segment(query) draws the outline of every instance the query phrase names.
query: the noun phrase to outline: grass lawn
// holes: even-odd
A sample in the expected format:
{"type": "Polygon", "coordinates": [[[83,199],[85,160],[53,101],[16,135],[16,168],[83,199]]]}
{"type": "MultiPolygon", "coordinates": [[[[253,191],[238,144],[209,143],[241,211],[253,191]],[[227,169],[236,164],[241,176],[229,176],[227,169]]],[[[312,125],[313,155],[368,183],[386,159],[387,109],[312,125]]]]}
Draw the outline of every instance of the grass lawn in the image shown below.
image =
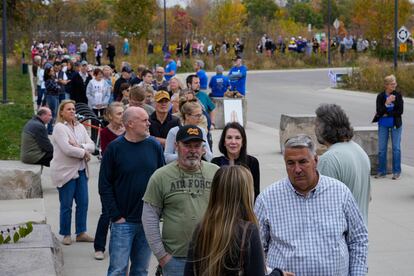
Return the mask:
{"type": "MultiPolygon", "coordinates": [[[[33,115],[33,109],[31,88],[29,74],[23,75],[20,66],[9,66],[7,72],[7,100],[13,104],[0,104],[0,160],[16,160],[20,159],[20,146],[21,132],[24,125],[33,115]]],[[[0,71],[0,88],[2,91],[2,71],[0,71]]],[[[1,91],[1,101],[3,96],[1,91]]]]}

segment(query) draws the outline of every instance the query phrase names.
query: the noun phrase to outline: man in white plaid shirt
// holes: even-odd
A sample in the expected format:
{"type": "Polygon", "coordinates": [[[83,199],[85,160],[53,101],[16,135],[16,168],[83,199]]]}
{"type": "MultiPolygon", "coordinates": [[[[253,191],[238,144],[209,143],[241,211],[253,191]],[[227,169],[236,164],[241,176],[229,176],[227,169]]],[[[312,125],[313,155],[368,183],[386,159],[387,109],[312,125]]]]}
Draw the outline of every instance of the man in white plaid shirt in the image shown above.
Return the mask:
{"type": "Polygon", "coordinates": [[[341,181],[319,174],[317,170],[317,157],[314,144],[309,136],[303,135],[298,135],[287,140],[285,144],[284,158],[288,177],[273,184],[260,194],[256,200],[255,211],[259,221],[262,242],[267,260],[267,265],[271,268],[277,267],[285,271],[291,271],[297,276],[328,276],[367,275],[368,233],[360,212],[350,191],[341,181]]]}

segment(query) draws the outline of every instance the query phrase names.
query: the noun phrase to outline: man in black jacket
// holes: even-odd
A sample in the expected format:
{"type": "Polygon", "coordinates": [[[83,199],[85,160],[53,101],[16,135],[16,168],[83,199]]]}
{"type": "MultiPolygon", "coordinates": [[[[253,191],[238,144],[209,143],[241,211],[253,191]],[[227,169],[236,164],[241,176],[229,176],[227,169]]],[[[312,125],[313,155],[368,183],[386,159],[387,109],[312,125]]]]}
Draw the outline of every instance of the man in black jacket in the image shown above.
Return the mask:
{"type": "Polygon", "coordinates": [[[49,140],[47,130],[45,125],[49,123],[52,118],[52,114],[50,109],[46,107],[41,107],[35,116],[27,122],[23,129],[21,140],[21,161],[28,164],[38,164],[43,165],[49,167],[51,159],[53,158],[53,146],[49,140]]]}
{"type": "Polygon", "coordinates": [[[70,98],[76,102],[77,103],[83,103],[87,104],[88,102],[86,95],[86,88],[89,82],[92,78],[88,73],[87,70],[88,63],[85,61],[81,61],[80,71],[76,73],[74,73],[71,83],[71,93],[70,98]]]}
{"type": "Polygon", "coordinates": [[[110,42],[109,41],[106,48],[107,52],[107,56],[109,60],[110,64],[114,64],[114,59],[116,54],[115,50],[115,46],[110,42]]]}

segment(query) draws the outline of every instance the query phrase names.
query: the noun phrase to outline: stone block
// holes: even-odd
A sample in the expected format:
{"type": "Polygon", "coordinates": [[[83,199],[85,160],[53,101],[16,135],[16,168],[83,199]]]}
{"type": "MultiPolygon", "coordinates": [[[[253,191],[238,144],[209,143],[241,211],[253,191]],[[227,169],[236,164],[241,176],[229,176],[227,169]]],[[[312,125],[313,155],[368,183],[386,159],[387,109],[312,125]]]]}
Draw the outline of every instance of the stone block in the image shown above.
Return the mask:
{"type": "Polygon", "coordinates": [[[43,194],[42,193],[41,179],[42,165],[35,165],[25,164],[20,161],[12,160],[0,160],[0,200],[9,199],[41,198],[43,194]]]}
{"type": "MultiPolygon", "coordinates": [[[[353,140],[361,146],[365,151],[369,157],[371,164],[371,174],[374,175],[377,173],[378,165],[378,126],[368,126],[366,127],[354,127],[354,135],[353,140]]],[[[390,139],[389,140],[387,152],[387,173],[392,173],[392,147],[390,139]]]]}
{"type": "MultiPolygon", "coordinates": [[[[33,225],[33,231],[31,234],[15,243],[6,244],[0,245],[0,251],[1,275],[43,275],[63,275],[63,256],[61,246],[59,242],[52,232],[50,225],[42,224],[44,225],[33,225]]],[[[4,229],[3,225],[0,229],[4,229]]]]}
{"type": "Polygon", "coordinates": [[[244,96],[244,98],[238,98],[232,99],[234,98],[218,97],[212,97],[213,101],[216,106],[215,111],[216,115],[215,122],[215,128],[218,129],[223,129],[225,125],[224,108],[223,102],[224,100],[233,101],[242,101],[243,117],[243,126],[246,127],[247,121],[247,100],[244,96]]]}
{"type": "MultiPolygon", "coordinates": [[[[279,138],[281,153],[284,149],[284,143],[288,138],[298,134],[306,134],[310,136],[316,144],[317,155],[321,155],[327,150],[326,146],[319,144],[315,134],[315,123],[316,115],[310,114],[281,114],[279,138]]],[[[378,139],[377,126],[368,126],[366,127],[354,127],[354,135],[353,140],[363,148],[369,157],[371,162],[371,173],[372,175],[376,174],[378,166],[378,139]]],[[[392,170],[392,154],[391,143],[389,140],[387,156],[388,156],[387,171],[389,174],[392,170]]]]}
{"type": "Polygon", "coordinates": [[[326,146],[319,144],[317,141],[315,133],[315,127],[314,129],[315,123],[316,115],[308,114],[282,114],[280,121],[279,137],[280,149],[283,154],[284,148],[284,144],[287,139],[293,136],[300,134],[305,134],[310,136],[316,145],[316,150],[318,155],[319,155],[326,151],[326,146]]]}
{"type": "Polygon", "coordinates": [[[31,221],[35,223],[42,224],[46,223],[46,216],[43,198],[37,198],[35,199],[6,200],[0,200],[0,225],[10,225],[26,223],[26,222],[31,221]]]}

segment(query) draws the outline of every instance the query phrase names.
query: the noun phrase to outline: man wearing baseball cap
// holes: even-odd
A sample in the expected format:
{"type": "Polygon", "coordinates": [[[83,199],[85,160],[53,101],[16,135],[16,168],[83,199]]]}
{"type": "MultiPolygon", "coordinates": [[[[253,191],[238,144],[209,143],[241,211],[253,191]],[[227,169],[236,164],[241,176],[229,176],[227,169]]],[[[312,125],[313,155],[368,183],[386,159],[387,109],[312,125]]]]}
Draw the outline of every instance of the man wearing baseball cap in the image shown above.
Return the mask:
{"type": "Polygon", "coordinates": [[[151,124],[150,127],[150,134],[156,138],[164,148],[165,146],[165,141],[167,137],[169,130],[174,127],[181,125],[179,119],[175,116],[170,114],[169,111],[171,105],[169,93],[163,90],[156,92],[154,97],[155,101],[155,111],[150,115],[149,120],[151,124]]]}
{"type": "Polygon", "coordinates": [[[144,197],[144,207],[142,217],[143,224],[146,237],[152,251],[157,258],[163,271],[163,275],[183,275],[189,243],[194,229],[204,214],[208,204],[211,185],[214,175],[219,167],[214,164],[202,161],[204,139],[201,128],[194,125],[181,126],[176,136],[176,143],[178,159],[159,169],[151,176],[144,197]],[[159,222],[161,215],[163,219],[162,235],[160,232],[159,222]]]}

